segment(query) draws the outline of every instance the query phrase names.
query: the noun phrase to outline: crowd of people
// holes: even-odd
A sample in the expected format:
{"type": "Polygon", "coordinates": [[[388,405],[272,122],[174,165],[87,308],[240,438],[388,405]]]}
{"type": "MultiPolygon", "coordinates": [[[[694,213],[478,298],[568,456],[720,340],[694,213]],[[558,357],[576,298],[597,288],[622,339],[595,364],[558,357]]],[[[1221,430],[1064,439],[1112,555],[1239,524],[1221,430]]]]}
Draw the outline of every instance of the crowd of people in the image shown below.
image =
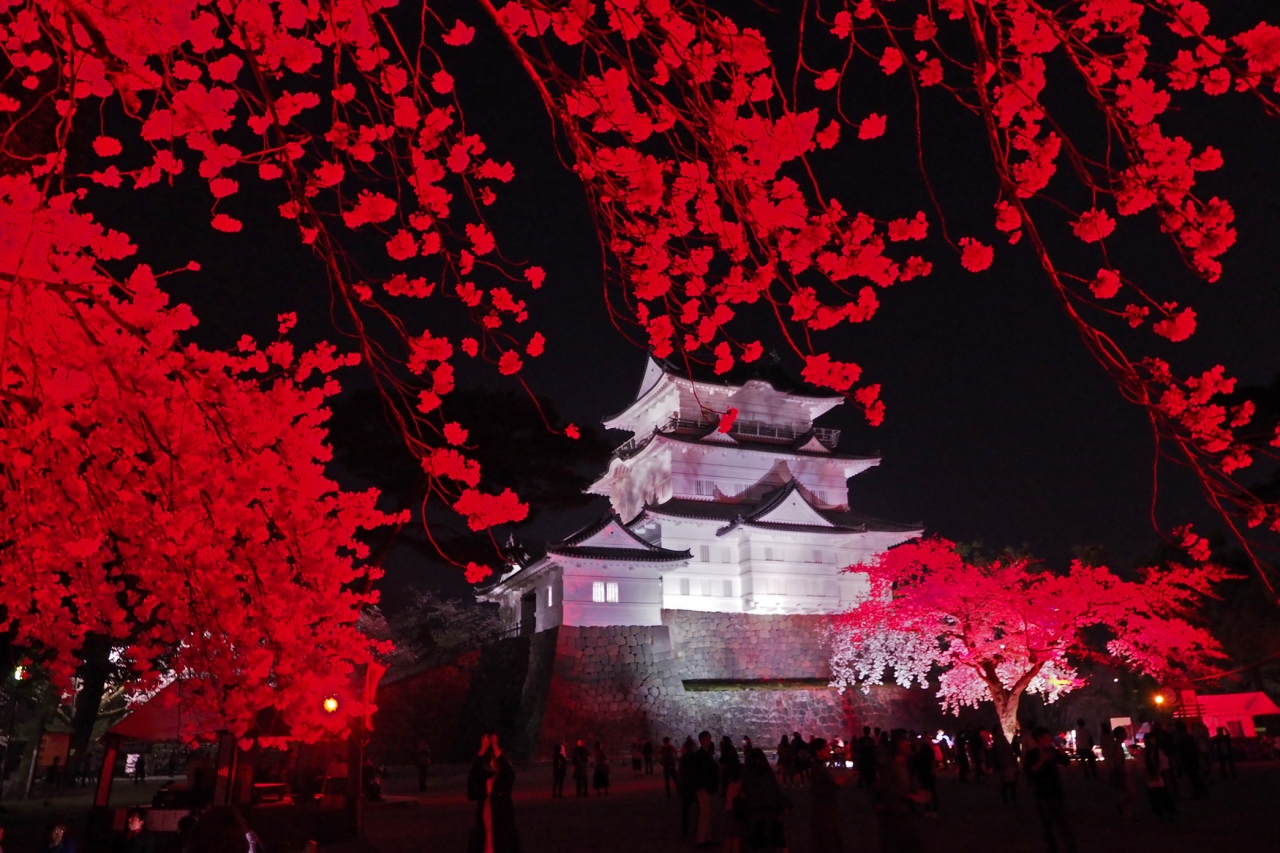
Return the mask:
{"type": "MultiPolygon", "coordinates": [[[[677,743],[665,736],[657,746],[645,738],[634,739],[630,751],[632,777],[649,776],[661,768],[665,797],[678,799],[682,837],[691,838],[700,850],[720,846],[726,853],[787,849],[792,789],[808,788],[810,849],[822,853],[844,850],[836,791],[846,783],[869,791],[883,850],[904,853],[923,850],[918,821],[938,818],[938,773],[953,773],[961,784],[977,784],[989,776],[996,780],[1001,803],[1017,802],[1024,777],[1050,852],[1078,849],[1065,804],[1062,768],[1076,762],[1084,778],[1099,779],[1099,758],[1117,810],[1126,821],[1135,821],[1136,787],[1143,785],[1156,820],[1174,820],[1182,791],[1193,799],[1208,797],[1208,779],[1215,765],[1222,776],[1235,775],[1233,743],[1225,728],[1214,735],[1178,720],[1171,729],[1155,723],[1138,735],[1125,728],[1091,727],[1081,719],[1072,731],[1055,733],[1042,727],[1007,738],[1001,729],[963,728],[953,736],[938,732],[933,738],[903,729],[885,730],[868,726],[850,739],[784,734],[768,753],[744,735],[739,743],[727,734],[716,741],[708,730],[677,743]]],[[[514,771],[499,749],[496,735],[486,735],[467,787],[478,808],[470,848],[473,853],[517,853],[519,846],[511,800],[514,771]]],[[[563,798],[565,782],[571,772],[577,797],[608,796],[612,765],[602,742],[558,744],[552,761],[552,797],[563,798]]]]}
{"type": "MultiPolygon", "coordinates": [[[[231,805],[221,805],[207,808],[182,818],[175,833],[156,833],[147,827],[145,810],[135,809],[126,812],[123,829],[110,840],[103,839],[93,849],[109,849],[117,853],[263,853],[263,846],[257,835],[248,825],[239,809],[231,805]]],[[[56,821],[48,826],[43,847],[38,848],[39,853],[79,853],[82,849],[73,837],[68,822],[56,821]]],[[[4,829],[0,826],[0,843],[4,838],[4,829]]]]}

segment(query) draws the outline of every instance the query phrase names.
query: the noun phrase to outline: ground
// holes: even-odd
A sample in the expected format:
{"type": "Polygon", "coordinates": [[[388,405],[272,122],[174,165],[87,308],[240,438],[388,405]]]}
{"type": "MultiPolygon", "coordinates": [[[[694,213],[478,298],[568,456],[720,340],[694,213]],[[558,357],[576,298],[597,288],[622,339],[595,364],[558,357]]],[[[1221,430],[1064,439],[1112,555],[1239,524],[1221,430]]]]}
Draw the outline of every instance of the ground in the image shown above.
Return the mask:
{"type": "MultiPolygon", "coordinates": [[[[1178,822],[1170,827],[1156,823],[1140,787],[1136,810],[1139,823],[1126,826],[1115,812],[1105,779],[1087,780],[1074,765],[1065,774],[1068,811],[1081,852],[1088,853],[1217,853],[1276,849],[1280,838],[1280,813],[1276,809],[1280,783],[1280,762],[1241,763],[1238,779],[1214,780],[1209,801],[1180,800],[1178,822]]],[[[515,806],[524,853],[655,853],[695,849],[692,841],[679,838],[679,800],[664,798],[660,776],[633,778],[629,767],[616,769],[610,796],[574,799],[571,779],[567,798],[555,800],[549,797],[550,771],[547,764],[518,767],[515,806]]],[[[475,806],[465,800],[465,767],[435,768],[426,794],[418,794],[415,778],[397,774],[386,780],[387,801],[368,805],[363,839],[321,847],[323,853],[464,853],[475,806]]],[[[928,852],[935,853],[1040,853],[1045,850],[1029,790],[1021,783],[1017,804],[1002,805],[994,778],[962,786],[953,772],[939,777],[940,818],[920,823],[928,852]]],[[[91,798],[87,788],[69,796],[4,804],[0,822],[7,830],[1,846],[10,853],[39,851],[42,828],[55,818],[82,825],[91,798]]],[[[848,785],[841,792],[845,851],[874,853],[880,849],[868,792],[848,785]]],[[[801,787],[787,790],[796,807],[785,821],[792,853],[809,852],[807,792],[801,787]]],[[[161,780],[150,780],[140,787],[118,779],[113,799],[121,805],[146,802],[161,780]]]]}
{"type": "MultiPolygon", "coordinates": [[[[1089,853],[1218,853],[1275,849],[1280,841],[1280,815],[1276,810],[1276,796],[1280,791],[1280,762],[1241,764],[1238,779],[1214,780],[1209,801],[1179,801],[1180,814],[1175,825],[1158,825],[1139,786],[1136,805],[1137,824],[1125,825],[1115,812],[1106,779],[1085,779],[1076,765],[1065,772],[1068,811],[1080,850],[1089,853]]],[[[550,768],[535,764],[518,773],[515,808],[524,853],[648,853],[694,849],[693,841],[680,839],[678,798],[664,799],[660,775],[633,780],[630,768],[617,770],[610,796],[575,800],[571,778],[566,799],[550,799],[550,768]]],[[[1045,848],[1030,791],[1020,782],[1018,804],[1002,805],[994,778],[962,786],[954,774],[943,774],[939,780],[940,818],[920,824],[929,853],[1041,853],[1045,848]]],[[[475,805],[465,801],[463,777],[452,774],[433,780],[426,795],[418,795],[413,780],[398,778],[387,782],[393,801],[369,807],[364,837],[382,853],[418,853],[422,851],[464,851],[475,805]]],[[[879,851],[869,793],[849,785],[841,791],[845,851],[879,851]]],[[[796,787],[787,791],[796,807],[785,821],[791,853],[809,852],[807,791],[796,787]]]]}

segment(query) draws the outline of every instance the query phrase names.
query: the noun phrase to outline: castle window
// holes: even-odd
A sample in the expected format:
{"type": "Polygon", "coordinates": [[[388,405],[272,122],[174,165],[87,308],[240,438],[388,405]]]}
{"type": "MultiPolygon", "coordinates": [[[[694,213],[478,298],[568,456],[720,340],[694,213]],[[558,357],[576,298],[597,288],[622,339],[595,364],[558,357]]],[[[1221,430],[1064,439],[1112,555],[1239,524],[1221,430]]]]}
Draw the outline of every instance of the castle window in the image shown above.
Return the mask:
{"type": "Polygon", "coordinates": [[[698,496],[715,497],[715,482],[710,480],[695,480],[695,494],[698,496]]]}
{"type": "Polygon", "coordinates": [[[765,547],[764,552],[764,559],[767,561],[775,561],[775,552],[774,548],[770,547],[765,547]]]}
{"type": "Polygon", "coordinates": [[[686,578],[680,578],[679,584],[680,594],[683,596],[690,596],[690,579],[686,578]]]}
{"type": "Polygon", "coordinates": [[[615,582],[605,582],[597,581],[592,584],[593,601],[599,603],[619,603],[619,585],[615,582]]]}
{"type": "Polygon", "coordinates": [[[733,584],[731,580],[723,580],[723,596],[728,597],[733,597],[733,584]]]}
{"type": "Polygon", "coordinates": [[[592,583],[592,598],[593,602],[600,603],[604,602],[605,598],[605,582],[597,581],[592,583]]]}
{"type": "Polygon", "coordinates": [[[609,603],[619,603],[619,585],[615,582],[606,583],[606,601],[609,603]]]}
{"type": "Polygon", "coordinates": [[[720,546],[718,552],[719,562],[723,563],[727,563],[731,562],[731,557],[730,548],[727,546],[720,546]]]}
{"type": "Polygon", "coordinates": [[[554,585],[549,585],[546,589],[546,607],[549,608],[554,605],[554,585]]]}
{"type": "Polygon", "coordinates": [[[710,545],[699,545],[699,557],[702,562],[710,562],[710,545]]]}
{"type": "Polygon", "coordinates": [[[818,549],[814,549],[812,552],[812,557],[811,562],[816,563],[820,563],[824,562],[823,558],[823,554],[822,550],[818,549]]]}

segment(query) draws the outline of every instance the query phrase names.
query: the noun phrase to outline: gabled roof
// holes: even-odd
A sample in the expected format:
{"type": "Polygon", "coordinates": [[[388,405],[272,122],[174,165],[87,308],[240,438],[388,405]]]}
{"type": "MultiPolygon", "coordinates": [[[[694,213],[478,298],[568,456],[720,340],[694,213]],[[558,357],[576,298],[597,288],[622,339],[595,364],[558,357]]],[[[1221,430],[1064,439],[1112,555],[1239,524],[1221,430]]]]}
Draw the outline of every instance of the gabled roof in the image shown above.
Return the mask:
{"type": "Polygon", "coordinates": [[[583,528],[560,542],[529,546],[512,544],[506,549],[509,555],[514,555],[514,568],[480,589],[480,595],[486,595],[496,588],[557,556],[575,559],[610,560],[625,562],[680,562],[690,560],[693,554],[689,550],[676,551],[652,544],[629,529],[616,514],[610,513],[594,523],[583,528]]]}
{"type": "Polygon", "coordinates": [[[547,547],[547,554],[590,559],[610,559],[630,561],[667,562],[687,560],[691,558],[690,551],[675,551],[657,546],[638,536],[627,527],[616,514],[609,514],[596,523],[581,530],[559,543],[547,547]]]}
{"type": "Polygon", "coordinates": [[[763,383],[779,394],[793,398],[824,403],[823,412],[844,402],[842,395],[794,379],[776,361],[748,363],[740,361],[726,373],[716,374],[710,366],[692,362],[688,365],[678,364],[666,359],[658,359],[650,355],[646,363],[646,369],[635,397],[624,409],[603,419],[606,426],[620,418],[648,396],[667,377],[680,382],[727,388],[742,388],[752,382],[763,383]]]}
{"type": "Polygon", "coordinates": [[[879,462],[880,456],[838,453],[829,449],[815,438],[812,433],[807,433],[792,441],[774,441],[753,438],[732,433],[719,433],[717,423],[708,423],[705,429],[700,431],[655,430],[647,440],[628,442],[614,451],[614,458],[626,460],[636,456],[656,440],[660,438],[687,444],[712,445],[720,447],[739,447],[746,450],[778,454],[848,460],[879,462]]]}
{"type": "Polygon", "coordinates": [[[1280,713],[1280,708],[1263,692],[1247,692],[1230,694],[1201,694],[1196,697],[1202,713],[1219,716],[1242,715],[1266,715],[1280,713]]]}
{"type": "Polygon", "coordinates": [[[597,521],[581,529],[557,543],[549,544],[548,549],[554,550],[567,546],[595,547],[614,548],[618,547],[631,548],[636,546],[651,548],[655,547],[628,529],[616,514],[610,512],[597,521]]]}
{"type": "Polygon", "coordinates": [[[740,526],[782,531],[841,534],[882,532],[887,533],[915,533],[922,530],[923,524],[906,524],[882,520],[847,509],[834,510],[816,507],[805,498],[794,479],[787,484],[767,493],[755,502],[710,501],[685,498],[673,498],[661,504],[647,506],[638,519],[632,521],[631,526],[648,515],[721,521],[729,523],[717,533],[726,533],[740,526]]]}
{"type": "Polygon", "coordinates": [[[792,524],[821,527],[835,527],[834,523],[824,516],[803,497],[798,488],[796,481],[792,480],[788,485],[776,491],[770,499],[761,503],[745,520],[753,523],[792,524]]]}
{"type": "Polygon", "coordinates": [[[731,387],[740,387],[751,381],[763,382],[778,392],[794,396],[818,399],[843,399],[842,395],[795,379],[781,366],[780,362],[772,359],[762,359],[752,363],[738,361],[728,372],[716,374],[712,366],[693,362],[686,366],[667,359],[656,359],[651,356],[649,360],[665,373],[675,378],[695,381],[704,384],[731,387]]]}

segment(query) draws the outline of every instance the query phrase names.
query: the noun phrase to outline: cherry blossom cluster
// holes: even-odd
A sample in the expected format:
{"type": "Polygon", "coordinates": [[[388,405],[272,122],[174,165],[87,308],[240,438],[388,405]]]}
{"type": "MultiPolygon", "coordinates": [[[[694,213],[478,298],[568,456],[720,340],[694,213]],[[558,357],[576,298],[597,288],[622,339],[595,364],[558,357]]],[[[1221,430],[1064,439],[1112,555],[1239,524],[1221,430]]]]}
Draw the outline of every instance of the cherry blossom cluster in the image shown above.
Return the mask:
{"type": "MultiPolygon", "coordinates": [[[[930,146],[918,118],[936,94],[951,97],[972,113],[986,135],[996,182],[992,236],[1016,245],[1026,238],[1090,353],[1111,373],[1125,398],[1146,408],[1159,440],[1195,471],[1230,528],[1280,523],[1280,507],[1252,493],[1237,477],[1260,456],[1276,457],[1269,447],[1248,446],[1238,433],[1253,414],[1240,404],[1229,416],[1207,397],[1226,393],[1234,383],[1215,367],[1216,381],[1174,380],[1164,360],[1149,352],[1163,343],[1127,333],[1142,328],[1173,344],[1195,334],[1198,312],[1181,296],[1165,295],[1137,269],[1120,269],[1108,248],[1141,225],[1124,221],[1149,212],[1191,272],[1212,283],[1222,277],[1222,256],[1236,242],[1235,217],[1230,201],[1199,190],[1200,177],[1224,165],[1219,149],[1169,132],[1163,121],[1191,91],[1218,98],[1231,92],[1247,94],[1270,115],[1280,114],[1275,97],[1280,85],[1280,28],[1264,22],[1236,34],[1214,34],[1208,4],[1194,0],[941,0],[929,4],[874,0],[841,0],[816,4],[805,29],[799,73],[819,92],[830,92],[843,115],[845,87],[853,92],[878,73],[900,81],[900,91],[916,103],[916,143],[930,146]],[[831,68],[806,62],[824,39],[825,57],[832,42],[847,46],[843,63],[831,68]],[[1088,246],[1068,253],[1046,238],[1055,229],[1088,246]],[[1093,114],[1057,107],[1065,98],[1093,105],[1093,114]]],[[[953,240],[963,268],[973,271],[987,270],[995,262],[994,239],[978,233],[953,240]]]]}
{"type": "Polygon", "coordinates": [[[378,573],[361,563],[368,550],[356,535],[392,520],[375,509],[376,492],[344,493],[326,475],[325,399],[338,390],[332,372],[359,361],[324,344],[298,354],[286,338],[293,316],[280,317],[280,337],[263,348],[246,336],[234,352],[207,351],[180,340],[196,320],[185,305],[171,305],[149,266],[139,263],[123,281],[102,273],[102,263],[125,259],[135,251],[128,239],[74,210],[74,194],[47,195],[26,175],[0,177],[0,320],[6,331],[0,363],[0,508],[0,627],[64,688],[70,684],[86,637],[106,637],[143,688],[177,677],[192,709],[211,724],[243,735],[263,708],[282,712],[299,738],[320,737],[341,721],[323,714],[319,699],[345,689],[349,678],[380,649],[355,627],[361,608],[374,597],[362,590],[378,573]]]}
{"type": "MultiPolygon", "coordinates": [[[[1075,666],[1084,659],[1097,659],[1086,632],[1098,627],[1106,632],[1105,658],[1161,678],[1188,673],[1220,658],[1220,648],[1212,636],[1191,618],[1196,607],[1228,573],[1211,563],[1164,566],[1138,581],[1125,581],[1107,568],[1074,561],[1068,573],[1052,573],[1028,558],[1005,557],[988,562],[966,559],[951,542],[935,537],[901,545],[849,570],[867,574],[869,595],[848,613],[834,617],[829,629],[833,684],[842,688],[880,683],[890,678],[903,686],[936,684],[943,709],[953,712],[991,699],[1004,723],[1016,718],[1017,699],[1027,691],[1052,701],[1083,683],[1075,666]]],[[[1195,550],[1194,534],[1182,543],[1195,550]]]]}

